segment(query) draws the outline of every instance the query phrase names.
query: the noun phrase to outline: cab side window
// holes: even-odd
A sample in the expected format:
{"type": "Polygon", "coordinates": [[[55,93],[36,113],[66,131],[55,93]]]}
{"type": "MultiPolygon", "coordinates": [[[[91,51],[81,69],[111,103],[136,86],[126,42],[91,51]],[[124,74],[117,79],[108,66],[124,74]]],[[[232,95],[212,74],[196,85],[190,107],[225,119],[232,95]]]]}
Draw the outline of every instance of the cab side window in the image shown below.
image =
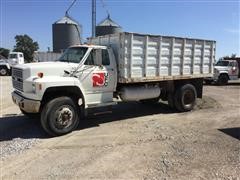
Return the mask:
{"type": "Polygon", "coordinates": [[[94,50],[92,50],[89,55],[84,64],[87,65],[95,65],[94,62],[94,60],[96,56],[96,51],[94,50]]]}
{"type": "Polygon", "coordinates": [[[235,67],[239,66],[238,65],[237,62],[234,62],[233,65],[235,67]]]}
{"type": "Polygon", "coordinates": [[[103,65],[105,66],[110,65],[110,61],[109,57],[108,50],[104,49],[93,49],[90,53],[87,59],[84,64],[87,65],[103,65]]]}
{"type": "Polygon", "coordinates": [[[229,65],[230,67],[234,67],[235,65],[235,63],[234,62],[230,62],[229,65]]]}
{"type": "Polygon", "coordinates": [[[110,65],[110,61],[108,51],[107,49],[103,49],[102,52],[102,65],[110,65]]]}

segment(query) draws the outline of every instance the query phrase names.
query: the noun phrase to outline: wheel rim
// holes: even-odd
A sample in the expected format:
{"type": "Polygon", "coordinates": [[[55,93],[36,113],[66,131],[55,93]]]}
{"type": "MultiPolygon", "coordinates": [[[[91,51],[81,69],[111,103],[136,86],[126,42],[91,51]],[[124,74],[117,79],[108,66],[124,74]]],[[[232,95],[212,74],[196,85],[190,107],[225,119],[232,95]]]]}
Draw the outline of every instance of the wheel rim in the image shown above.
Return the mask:
{"type": "Polygon", "coordinates": [[[194,93],[190,90],[186,90],[183,95],[183,102],[184,106],[188,107],[192,106],[193,102],[194,104],[195,98],[194,93]]]}
{"type": "Polygon", "coordinates": [[[6,69],[0,69],[0,74],[2,75],[6,75],[7,72],[6,69]]]}
{"type": "Polygon", "coordinates": [[[55,120],[54,123],[56,128],[61,129],[67,128],[73,124],[74,113],[74,109],[73,111],[72,107],[68,106],[61,106],[61,107],[57,109],[55,113],[55,118],[54,116],[55,120]]]}

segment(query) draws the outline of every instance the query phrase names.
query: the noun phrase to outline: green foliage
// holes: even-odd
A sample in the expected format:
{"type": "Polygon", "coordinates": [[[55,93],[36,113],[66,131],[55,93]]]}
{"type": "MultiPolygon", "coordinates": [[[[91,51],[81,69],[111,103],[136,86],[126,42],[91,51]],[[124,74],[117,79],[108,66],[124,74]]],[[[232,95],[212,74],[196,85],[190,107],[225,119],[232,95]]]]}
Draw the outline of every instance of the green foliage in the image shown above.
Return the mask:
{"type": "Polygon", "coordinates": [[[32,38],[25,34],[23,35],[19,35],[15,36],[16,44],[14,47],[14,51],[17,52],[22,52],[24,55],[25,61],[28,62],[32,62],[33,60],[33,54],[35,50],[36,52],[39,48],[39,47],[38,43],[33,41],[32,38]]]}
{"type": "Polygon", "coordinates": [[[5,58],[9,58],[8,57],[10,50],[8,50],[10,49],[0,48],[0,55],[4,56],[5,58]]]}

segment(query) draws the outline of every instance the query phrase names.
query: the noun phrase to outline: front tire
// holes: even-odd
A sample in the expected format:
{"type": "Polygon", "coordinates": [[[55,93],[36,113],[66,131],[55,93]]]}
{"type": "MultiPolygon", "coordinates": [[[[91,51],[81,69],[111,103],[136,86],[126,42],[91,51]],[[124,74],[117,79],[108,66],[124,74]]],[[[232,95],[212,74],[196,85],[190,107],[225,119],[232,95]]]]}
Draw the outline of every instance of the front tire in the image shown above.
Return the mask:
{"type": "Polygon", "coordinates": [[[184,112],[191,111],[194,107],[196,103],[197,95],[196,90],[194,86],[190,84],[185,84],[177,89],[175,94],[174,99],[175,108],[180,112],[184,112]]]}
{"type": "Polygon", "coordinates": [[[220,85],[226,85],[228,82],[228,76],[226,74],[222,74],[218,77],[217,84],[220,85]]]}
{"type": "Polygon", "coordinates": [[[44,106],[42,111],[41,114],[41,124],[44,130],[49,134],[53,136],[57,136],[66,134],[74,130],[78,127],[79,121],[79,111],[78,107],[74,101],[69,97],[59,97],[50,101],[44,106]]]}
{"type": "Polygon", "coordinates": [[[0,67],[0,75],[3,76],[7,76],[9,74],[8,69],[4,67],[0,67]]]}

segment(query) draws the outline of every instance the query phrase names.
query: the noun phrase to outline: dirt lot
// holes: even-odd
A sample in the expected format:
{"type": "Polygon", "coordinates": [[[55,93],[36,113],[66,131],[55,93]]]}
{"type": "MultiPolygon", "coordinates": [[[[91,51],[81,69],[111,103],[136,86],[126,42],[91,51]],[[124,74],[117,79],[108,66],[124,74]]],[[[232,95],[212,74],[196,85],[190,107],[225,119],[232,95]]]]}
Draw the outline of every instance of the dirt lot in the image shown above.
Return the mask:
{"type": "Polygon", "coordinates": [[[90,115],[87,121],[83,122],[78,130],[62,137],[50,138],[43,132],[37,120],[29,119],[21,115],[17,107],[12,104],[10,94],[10,78],[0,77],[2,90],[0,128],[1,164],[0,179],[240,179],[240,83],[232,83],[226,86],[204,86],[204,99],[197,102],[198,106],[194,111],[186,113],[178,113],[174,112],[162,103],[152,106],[143,105],[139,103],[123,103],[113,108],[113,113],[98,116],[90,115]]]}

